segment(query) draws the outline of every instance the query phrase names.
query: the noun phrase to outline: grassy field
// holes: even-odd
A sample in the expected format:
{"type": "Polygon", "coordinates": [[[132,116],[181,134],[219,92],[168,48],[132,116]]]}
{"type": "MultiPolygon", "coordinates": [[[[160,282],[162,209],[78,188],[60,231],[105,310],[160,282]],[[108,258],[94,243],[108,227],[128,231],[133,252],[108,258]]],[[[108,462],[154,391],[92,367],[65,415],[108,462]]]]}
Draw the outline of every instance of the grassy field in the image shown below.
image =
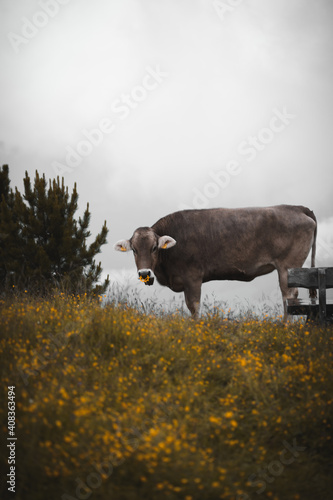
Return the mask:
{"type": "Polygon", "coordinates": [[[1,405],[1,483],[0,499],[33,500],[115,499],[120,500],[203,500],[226,499],[231,500],[270,499],[331,500],[333,496],[333,447],[332,443],[333,361],[332,347],[333,329],[296,323],[285,325],[278,320],[228,319],[221,310],[215,309],[196,322],[181,314],[165,315],[143,314],[137,310],[112,306],[104,307],[83,297],[70,298],[62,295],[48,300],[19,299],[12,304],[3,300],[0,305],[1,405]],[[15,386],[15,494],[7,491],[6,476],[9,472],[7,414],[8,386],[15,386]]]}

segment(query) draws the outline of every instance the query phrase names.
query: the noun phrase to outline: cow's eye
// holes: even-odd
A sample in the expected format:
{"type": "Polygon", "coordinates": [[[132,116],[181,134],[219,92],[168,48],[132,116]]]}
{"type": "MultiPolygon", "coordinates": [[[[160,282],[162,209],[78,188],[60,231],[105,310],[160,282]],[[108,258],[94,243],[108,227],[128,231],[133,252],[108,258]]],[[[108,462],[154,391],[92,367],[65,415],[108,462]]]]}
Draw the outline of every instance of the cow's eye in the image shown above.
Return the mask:
{"type": "Polygon", "coordinates": [[[156,252],[157,248],[157,245],[154,245],[152,249],[152,252],[156,252]]]}
{"type": "Polygon", "coordinates": [[[133,254],[136,255],[137,253],[137,251],[133,248],[132,247],[133,254]]]}

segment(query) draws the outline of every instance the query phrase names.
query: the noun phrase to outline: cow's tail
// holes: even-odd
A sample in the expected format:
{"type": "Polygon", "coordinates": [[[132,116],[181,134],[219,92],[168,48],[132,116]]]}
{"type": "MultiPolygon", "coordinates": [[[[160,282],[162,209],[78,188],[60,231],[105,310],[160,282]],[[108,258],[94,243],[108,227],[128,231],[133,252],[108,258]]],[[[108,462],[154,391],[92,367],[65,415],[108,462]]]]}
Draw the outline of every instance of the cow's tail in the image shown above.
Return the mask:
{"type": "MultiPolygon", "coordinates": [[[[315,223],[315,227],[314,231],[312,248],[311,259],[311,267],[315,267],[316,248],[317,230],[317,221],[316,217],[312,211],[306,208],[305,210],[305,214],[312,219],[315,223]]],[[[309,291],[310,298],[316,298],[317,296],[317,292],[316,288],[310,288],[309,291]]]]}

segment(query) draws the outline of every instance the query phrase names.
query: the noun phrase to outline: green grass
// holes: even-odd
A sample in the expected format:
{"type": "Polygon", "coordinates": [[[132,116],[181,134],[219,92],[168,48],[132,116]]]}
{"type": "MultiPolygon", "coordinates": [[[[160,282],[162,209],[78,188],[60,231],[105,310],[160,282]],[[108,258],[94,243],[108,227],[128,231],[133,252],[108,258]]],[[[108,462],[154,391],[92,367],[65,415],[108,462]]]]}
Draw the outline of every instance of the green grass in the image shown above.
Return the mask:
{"type": "MultiPolygon", "coordinates": [[[[285,325],[278,320],[226,319],[224,313],[216,308],[196,322],[182,315],[146,315],[134,309],[100,305],[85,298],[70,298],[63,295],[48,300],[26,299],[0,303],[2,395],[1,399],[2,435],[7,438],[7,387],[15,384],[16,402],[16,496],[8,492],[4,483],[0,497],[21,500],[85,499],[148,500],[202,500],[211,499],[246,500],[260,498],[287,500],[331,500],[333,488],[332,403],[333,399],[332,350],[332,328],[298,323],[285,325]]],[[[6,442],[1,449],[1,476],[8,473],[6,442]]]]}

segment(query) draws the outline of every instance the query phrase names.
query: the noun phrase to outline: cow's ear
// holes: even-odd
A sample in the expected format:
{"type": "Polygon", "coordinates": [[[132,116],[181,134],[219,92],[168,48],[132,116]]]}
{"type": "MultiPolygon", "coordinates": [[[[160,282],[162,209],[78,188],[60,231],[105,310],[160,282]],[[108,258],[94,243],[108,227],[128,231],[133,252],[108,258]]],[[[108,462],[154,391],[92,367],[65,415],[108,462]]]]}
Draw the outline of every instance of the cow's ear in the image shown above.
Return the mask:
{"type": "Polygon", "coordinates": [[[159,238],[158,243],[158,247],[161,249],[167,249],[172,247],[176,244],[176,240],[169,236],[165,235],[160,237],[159,238]]]}
{"type": "Polygon", "coordinates": [[[131,250],[130,241],[128,240],[120,240],[114,244],[114,249],[118,251],[126,252],[131,250]]]}

